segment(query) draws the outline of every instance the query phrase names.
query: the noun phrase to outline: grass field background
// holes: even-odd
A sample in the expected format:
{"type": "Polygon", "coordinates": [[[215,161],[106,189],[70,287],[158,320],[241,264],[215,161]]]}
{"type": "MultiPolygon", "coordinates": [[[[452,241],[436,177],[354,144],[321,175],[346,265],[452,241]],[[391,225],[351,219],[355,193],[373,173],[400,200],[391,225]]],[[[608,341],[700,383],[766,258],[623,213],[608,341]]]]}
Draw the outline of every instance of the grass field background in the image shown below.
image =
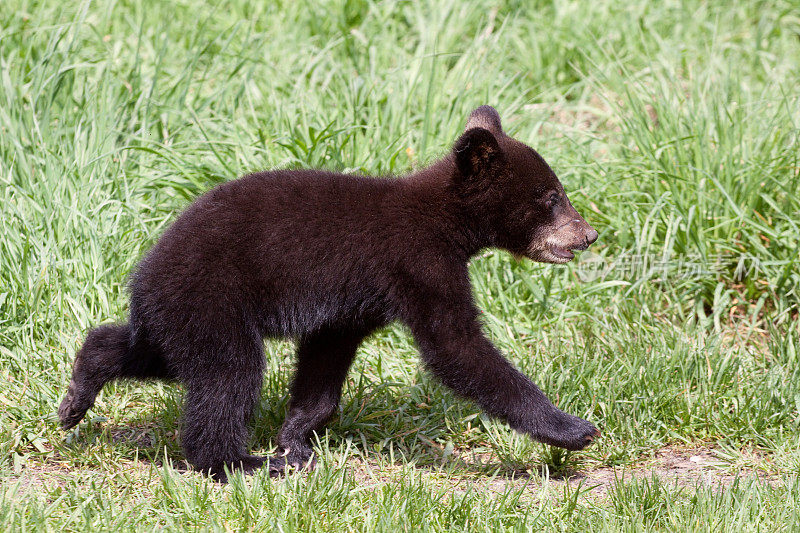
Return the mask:
{"type": "MultiPolygon", "coordinates": [[[[8,530],[239,529],[313,530],[798,531],[800,527],[800,22],[797,0],[652,2],[300,1],[207,3],[193,0],[81,2],[6,0],[0,3],[0,522],[8,530]],[[594,421],[604,436],[586,451],[568,455],[531,441],[482,416],[476,406],[455,397],[420,368],[414,342],[401,326],[386,328],[364,343],[347,383],[340,412],[319,438],[317,471],[276,481],[263,474],[219,486],[185,469],[179,439],[182,390],[177,386],[131,383],[108,385],[81,426],[67,434],[58,428],[55,412],[68,382],[72,357],[89,327],[126,318],[126,275],[183,207],[213,185],[251,171],[287,167],[317,167],[379,175],[410,172],[449,150],[471,109],[486,102],[498,107],[508,132],[538,149],[559,175],[575,206],[600,233],[599,242],[570,265],[557,267],[515,261],[503,252],[487,251],[470,265],[476,294],[490,338],[563,409],[594,421]],[[651,466],[666,454],[700,454],[712,460],[697,478],[651,466]]],[[[293,361],[291,343],[270,341],[265,347],[268,369],[251,439],[256,453],[269,453],[285,411],[293,361]]]]}

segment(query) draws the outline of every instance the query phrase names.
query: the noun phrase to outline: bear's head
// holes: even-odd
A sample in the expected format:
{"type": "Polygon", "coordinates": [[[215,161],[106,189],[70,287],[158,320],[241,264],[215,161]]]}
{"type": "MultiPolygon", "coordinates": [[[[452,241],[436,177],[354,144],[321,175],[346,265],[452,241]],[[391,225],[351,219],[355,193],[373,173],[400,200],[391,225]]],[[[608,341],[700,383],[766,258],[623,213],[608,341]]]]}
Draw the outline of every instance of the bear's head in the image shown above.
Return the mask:
{"type": "Polygon", "coordinates": [[[465,131],[455,144],[453,151],[456,167],[453,183],[468,217],[479,226],[480,233],[490,246],[506,249],[517,256],[523,256],[535,261],[551,263],[566,263],[574,257],[573,250],[584,250],[597,239],[598,234],[572,206],[559,180],[544,159],[530,147],[506,135],[502,130],[500,118],[496,110],[489,106],[481,106],[471,113],[465,131]]]}

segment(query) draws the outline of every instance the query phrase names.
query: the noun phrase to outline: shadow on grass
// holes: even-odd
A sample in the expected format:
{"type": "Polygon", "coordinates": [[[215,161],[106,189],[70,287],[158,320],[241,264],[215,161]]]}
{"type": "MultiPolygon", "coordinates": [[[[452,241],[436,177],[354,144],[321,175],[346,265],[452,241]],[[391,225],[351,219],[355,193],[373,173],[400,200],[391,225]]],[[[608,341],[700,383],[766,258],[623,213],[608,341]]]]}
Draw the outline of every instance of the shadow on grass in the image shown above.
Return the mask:
{"type": "MultiPolygon", "coordinates": [[[[475,406],[458,399],[436,382],[423,376],[415,383],[386,383],[361,381],[346,392],[341,411],[326,425],[326,430],[317,436],[319,445],[336,455],[347,449],[353,450],[351,459],[364,461],[379,470],[384,465],[412,464],[417,469],[468,477],[498,477],[516,479],[547,476],[553,479],[581,478],[580,463],[573,455],[554,449],[531,455],[531,464],[504,459],[492,450],[483,432],[465,422],[471,420],[479,427],[475,406]],[[456,451],[439,443],[459,440],[456,451]]],[[[180,445],[180,433],[183,404],[183,392],[179,386],[161,394],[161,399],[128,415],[118,413],[110,422],[98,413],[84,421],[68,435],[59,450],[62,456],[77,463],[84,463],[88,455],[136,461],[163,467],[166,462],[180,472],[191,471],[180,445]],[[99,444],[104,451],[91,449],[99,444]]],[[[285,369],[276,369],[265,374],[265,386],[251,422],[251,453],[267,456],[274,452],[275,439],[284,420],[288,402],[288,374],[285,369]]],[[[114,402],[114,397],[106,397],[106,405],[114,402]]],[[[137,390],[137,395],[149,392],[137,390]]]]}

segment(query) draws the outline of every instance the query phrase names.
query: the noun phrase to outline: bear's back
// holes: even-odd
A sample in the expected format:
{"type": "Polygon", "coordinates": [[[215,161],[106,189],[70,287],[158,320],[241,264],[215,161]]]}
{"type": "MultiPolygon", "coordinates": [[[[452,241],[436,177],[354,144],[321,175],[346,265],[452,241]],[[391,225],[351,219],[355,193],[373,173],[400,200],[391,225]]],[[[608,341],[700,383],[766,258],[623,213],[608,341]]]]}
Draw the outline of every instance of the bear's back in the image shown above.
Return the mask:
{"type": "Polygon", "coordinates": [[[392,235],[391,195],[397,184],[389,179],[371,178],[318,171],[278,171],[253,174],[219,185],[193,202],[168,229],[139,266],[132,279],[132,313],[179,315],[189,312],[183,307],[202,308],[230,306],[230,312],[258,315],[259,328],[267,336],[292,334],[335,319],[337,315],[385,314],[392,235]]]}

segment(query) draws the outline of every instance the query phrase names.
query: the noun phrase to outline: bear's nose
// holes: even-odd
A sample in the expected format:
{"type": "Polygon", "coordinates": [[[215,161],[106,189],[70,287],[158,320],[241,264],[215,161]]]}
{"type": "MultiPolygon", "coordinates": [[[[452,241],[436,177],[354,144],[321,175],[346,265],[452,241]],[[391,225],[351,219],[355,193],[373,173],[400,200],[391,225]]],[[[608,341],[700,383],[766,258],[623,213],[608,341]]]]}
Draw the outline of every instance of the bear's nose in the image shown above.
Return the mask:
{"type": "Polygon", "coordinates": [[[587,246],[592,244],[593,243],[597,240],[599,235],[597,231],[594,228],[590,227],[586,233],[586,236],[587,246]]]}

